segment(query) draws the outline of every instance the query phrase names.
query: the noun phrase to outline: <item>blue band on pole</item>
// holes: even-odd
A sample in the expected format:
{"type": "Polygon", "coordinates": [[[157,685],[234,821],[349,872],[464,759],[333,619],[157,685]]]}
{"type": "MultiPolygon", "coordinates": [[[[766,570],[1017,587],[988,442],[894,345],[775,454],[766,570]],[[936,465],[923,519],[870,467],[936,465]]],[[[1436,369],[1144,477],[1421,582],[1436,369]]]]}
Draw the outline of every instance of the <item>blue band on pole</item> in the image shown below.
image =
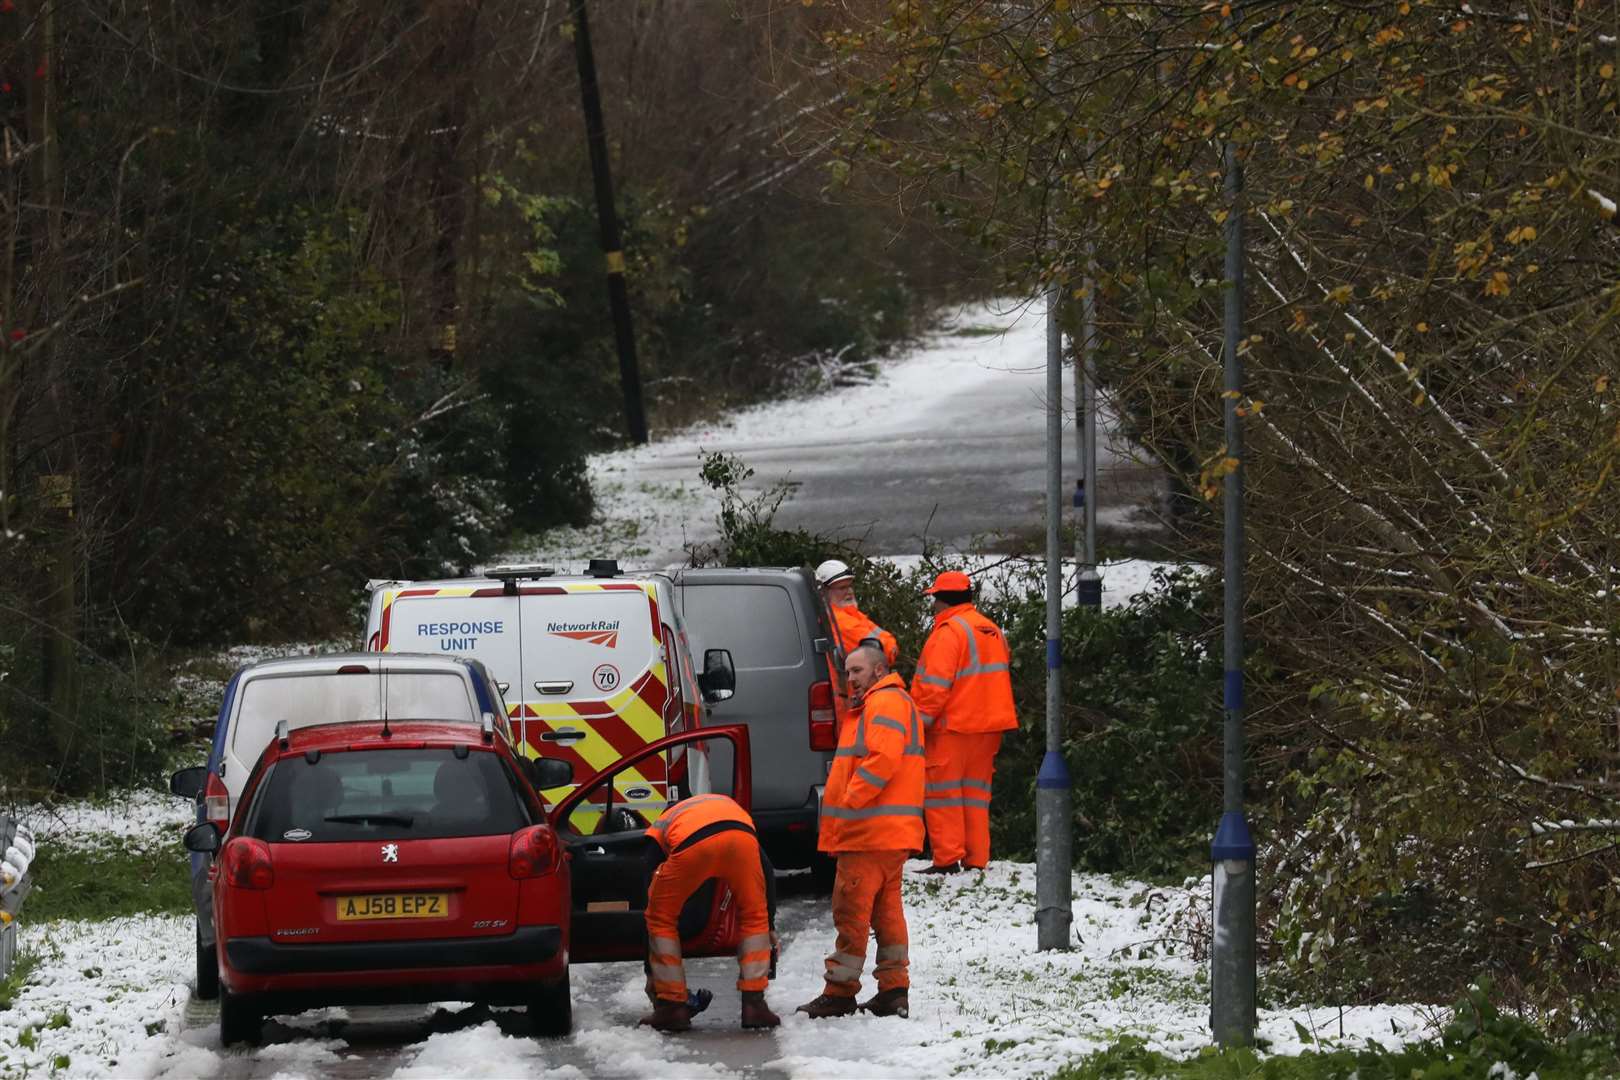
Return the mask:
{"type": "Polygon", "coordinates": [[[1055,788],[1068,789],[1072,786],[1070,774],[1063,756],[1053,751],[1046,751],[1037,778],[1036,785],[1038,789],[1050,789],[1055,788]]]}
{"type": "Polygon", "coordinates": [[[1225,708],[1229,710],[1241,711],[1243,707],[1243,674],[1241,670],[1226,670],[1225,675],[1224,698],[1225,708]]]}
{"type": "Polygon", "coordinates": [[[1059,669],[1061,666],[1061,641],[1053,639],[1047,639],[1047,667],[1050,669],[1059,669]]]}
{"type": "Polygon", "coordinates": [[[1255,849],[1245,817],[1241,811],[1227,811],[1222,817],[1212,845],[1212,860],[1236,859],[1241,860],[1253,860],[1255,849]]]}

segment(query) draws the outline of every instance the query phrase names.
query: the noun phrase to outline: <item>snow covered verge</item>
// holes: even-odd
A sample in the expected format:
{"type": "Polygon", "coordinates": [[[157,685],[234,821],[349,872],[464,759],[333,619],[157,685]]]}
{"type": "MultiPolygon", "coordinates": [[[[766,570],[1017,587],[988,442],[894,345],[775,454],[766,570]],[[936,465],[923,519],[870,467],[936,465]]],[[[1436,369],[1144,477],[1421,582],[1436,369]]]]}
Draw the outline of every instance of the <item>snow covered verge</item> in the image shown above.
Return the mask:
{"type": "MultiPolygon", "coordinates": [[[[666,1037],[631,1025],[645,1006],[639,965],[586,966],[575,973],[576,1034],[561,1043],[538,1042],[491,1018],[405,1044],[377,1076],[725,1076],[767,1072],[796,1078],[986,1076],[1039,1077],[1129,1035],[1173,1055],[1188,1055],[1208,1043],[1205,966],[1192,957],[1187,933],[1208,903],[1207,887],[1163,888],[1087,874],[1074,877],[1075,951],[1043,954],[1035,950],[1033,865],[997,862],[986,872],[942,877],[908,874],[905,889],[913,956],[910,1018],[811,1020],[790,1010],[820,993],[822,957],[833,948],[833,926],[815,898],[809,923],[788,941],[769,998],[785,1022],[774,1035],[734,1036],[735,1009],[712,1009],[688,1037],[666,1037]]],[[[26,926],[24,944],[38,963],[0,1030],[0,1075],[45,1074],[55,1068],[73,1076],[186,1076],[218,1073],[247,1052],[221,1052],[216,1023],[189,1024],[186,1016],[192,956],[191,920],[174,916],[26,926]]],[[[1259,1032],[1277,1054],[1303,1050],[1299,1031],[1316,1032],[1326,1044],[1354,1046],[1374,1037],[1386,1046],[1431,1035],[1436,1017],[1420,1007],[1264,1011],[1259,1032]]],[[[358,1052],[331,1032],[334,1009],[289,1020],[288,1039],[254,1053],[286,1077],[323,1075],[358,1052]]],[[[723,988],[735,976],[733,963],[713,960],[692,963],[693,983],[723,988]]]]}

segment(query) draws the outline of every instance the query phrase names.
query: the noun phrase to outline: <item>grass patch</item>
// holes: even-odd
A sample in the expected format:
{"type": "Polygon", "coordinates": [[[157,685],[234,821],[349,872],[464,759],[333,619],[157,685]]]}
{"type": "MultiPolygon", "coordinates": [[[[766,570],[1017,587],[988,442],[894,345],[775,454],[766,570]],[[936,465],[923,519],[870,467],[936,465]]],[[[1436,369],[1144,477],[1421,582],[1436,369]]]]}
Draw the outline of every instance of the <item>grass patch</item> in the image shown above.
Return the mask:
{"type": "Polygon", "coordinates": [[[182,914],[192,910],[188,860],[178,844],[150,849],[108,850],[74,850],[42,845],[31,870],[37,884],[23,912],[30,923],[57,919],[102,919],[149,913],[182,914]]]}
{"type": "Polygon", "coordinates": [[[10,1009],[38,962],[38,957],[31,951],[19,950],[10,973],[6,978],[0,981],[0,1013],[10,1009]]]}
{"type": "Polygon", "coordinates": [[[1494,1076],[1535,1076],[1542,1080],[1583,1080],[1620,1075],[1620,1051],[1612,1037],[1578,1033],[1562,1040],[1551,1039],[1526,1021],[1501,1014],[1489,999],[1489,983],[1482,979],[1455,1008],[1454,1017],[1439,1039],[1388,1050],[1374,1043],[1366,1049],[1335,1048],[1325,1039],[1296,1056],[1266,1056],[1254,1049],[1209,1049],[1182,1061],[1149,1049],[1138,1039],[1126,1038],[1054,1073],[1053,1080],[1132,1080],[1154,1078],[1181,1080],[1396,1080],[1464,1080],[1494,1076]]]}
{"type": "Polygon", "coordinates": [[[968,338],[978,338],[1004,335],[1007,331],[1001,327],[982,325],[970,325],[954,328],[949,331],[949,336],[968,338]]]}

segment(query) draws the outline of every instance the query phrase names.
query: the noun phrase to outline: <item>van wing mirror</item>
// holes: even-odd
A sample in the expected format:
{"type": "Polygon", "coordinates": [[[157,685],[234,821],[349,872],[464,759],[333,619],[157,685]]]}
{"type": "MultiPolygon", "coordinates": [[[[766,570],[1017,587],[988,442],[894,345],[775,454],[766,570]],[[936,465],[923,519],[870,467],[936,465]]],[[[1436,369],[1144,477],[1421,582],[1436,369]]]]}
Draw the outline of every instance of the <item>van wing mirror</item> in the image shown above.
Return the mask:
{"type": "Polygon", "coordinates": [[[172,775],[170,781],[170,790],[173,795],[195,801],[200,797],[206,784],[207,766],[194,766],[179,770],[172,775]]]}
{"type": "Polygon", "coordinates": [[[183,844],[188,851],[204,853],[216,853],[220,846],[220,835],[218,827],[212,822],[203,822],[188,829],[184,835],[183,844]]]}
{"type": "Polygon", "coordinates": [[[574,771],[572,763],[565,760],[554,758],[522,759],[525,774],[536,789],[543,790],[566,786],[572,783],[574,778],[574,771]]]}
{"type": "Polygon", "coordinates": [[[705,650],[703,670],[698,681],[705,701],[712,704],[727,700],[734,695],[736,683],[735,669],[729,649],[713,648],[705,650]]]}

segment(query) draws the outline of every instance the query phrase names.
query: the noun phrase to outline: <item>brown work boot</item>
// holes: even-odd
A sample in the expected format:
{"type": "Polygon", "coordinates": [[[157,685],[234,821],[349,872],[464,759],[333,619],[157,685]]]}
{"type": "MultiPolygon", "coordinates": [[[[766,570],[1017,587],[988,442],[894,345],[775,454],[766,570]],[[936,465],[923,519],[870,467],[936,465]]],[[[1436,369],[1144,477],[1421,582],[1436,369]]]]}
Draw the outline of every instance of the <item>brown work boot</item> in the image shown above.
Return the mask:
{"type": "Polygon", "coordinates": [[[660,998],[655,1003],[654,1011],[640,1019],[639,1025],[652,1027],[662,1032],[681,1032],[691,1029],[691,1011],[687,1004],[660,998]]]}
{"type": "Polygon", "coordinates": [[[741,996],[741,1026],[745,1029],[755,1029],[774,1028],[780,1025],[780,1017],[771,1010],[766,1002],[763,991],[742,991],[741,996]]]}
{"type": "Polygon", "coordinates": [[[860,1010],[876,1016],[897,1016],[906,1019],[909,1015],[908,988],[899,987],[878,992],[871,998],[859,1005],[860,1010]]]}
{"type": "Polygon", "coordinates": [[[813,1019],[831,1018],[851,1015],[856,1012],[857,1006],[853,996],[835,996],[824,993],[810,1002],[798,1007],[797,1012],[805,1013],[813,1019]]]}

